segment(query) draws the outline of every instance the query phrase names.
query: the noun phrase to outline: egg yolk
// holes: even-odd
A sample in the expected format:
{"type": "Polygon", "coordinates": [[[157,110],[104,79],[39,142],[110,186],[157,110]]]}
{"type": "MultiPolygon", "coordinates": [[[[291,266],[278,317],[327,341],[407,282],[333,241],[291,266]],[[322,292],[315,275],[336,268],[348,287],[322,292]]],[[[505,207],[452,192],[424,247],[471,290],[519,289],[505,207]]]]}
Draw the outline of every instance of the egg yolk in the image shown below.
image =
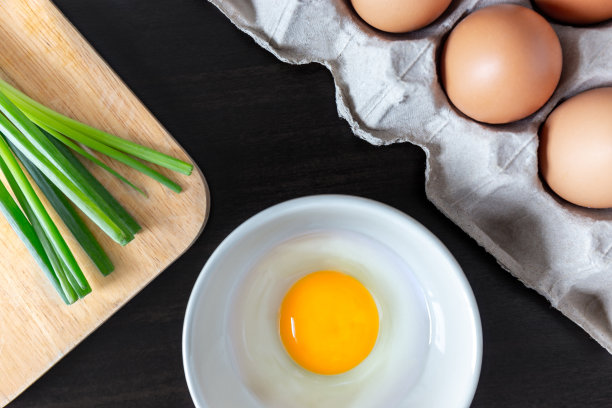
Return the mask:
{"type": "Polygon", "coordinates": [[[324,270],[311,273],[297,281],[285,295],[280,308],[280,336],[286,350],[293,360],[302,367],[317,374],[328,375],[340,374],[353,368],[365,359],[374,347],[379,332],[379,316],[376,304],[370,292],[356,279],[341,272],[324,270]]]}

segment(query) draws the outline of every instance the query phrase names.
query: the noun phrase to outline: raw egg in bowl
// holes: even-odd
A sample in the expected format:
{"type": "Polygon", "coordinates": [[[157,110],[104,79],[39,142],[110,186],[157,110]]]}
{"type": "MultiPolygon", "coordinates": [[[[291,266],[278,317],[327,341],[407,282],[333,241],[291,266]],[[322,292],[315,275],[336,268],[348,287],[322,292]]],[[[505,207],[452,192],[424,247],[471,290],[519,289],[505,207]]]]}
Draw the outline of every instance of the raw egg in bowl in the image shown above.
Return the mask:
{"type": "Polygon", "coordinates": [[[482,337],[477,306],[466,278],[448,250],[425,228],[407,215],[378,202],[350,196],[326,195],[295,199],[272,207],[247,220],[226,238],[209,258],[194,287],[186,312],[183,335],[183,362],[190,392],[196,407],[423,407],[468,407],[475,392],[481,365],[482,337]]]}

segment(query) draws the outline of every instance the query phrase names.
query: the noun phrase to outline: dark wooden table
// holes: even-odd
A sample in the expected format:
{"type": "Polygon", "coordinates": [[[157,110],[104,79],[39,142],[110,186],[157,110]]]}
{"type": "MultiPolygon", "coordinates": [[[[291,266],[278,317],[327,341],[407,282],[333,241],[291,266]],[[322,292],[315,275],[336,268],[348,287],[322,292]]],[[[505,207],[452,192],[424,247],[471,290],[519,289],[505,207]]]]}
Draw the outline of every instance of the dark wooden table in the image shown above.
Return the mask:
{"type": "Polygon", "coordinates": [[[331,75],[320,65],[292,66],[280,62],[237,29],[205,0],[55,0],[57,5],[156,116],[195,159],[207,178],[212,195],[212,209],[206,230],[189,251],[87,339],[12,403],[9,408],[128,407],[193,407],[184,378],[181,354],[181,335],[184,312],[192,286],[211,252],[232,230],[249,217],[271,205],[300,196],[324,193],[342,193],[372,198],[398,208],[420,221],[443,241],[461,265],[473,289],[480,309],[484,339],[482,374],[472,407],[612,407],[612,357],[582,330],[498,266],[495,260],[427,201],[424,191],[424,152],[409,144],[375,147],[353,136],[347,123],[337,116],[331,75]]]}

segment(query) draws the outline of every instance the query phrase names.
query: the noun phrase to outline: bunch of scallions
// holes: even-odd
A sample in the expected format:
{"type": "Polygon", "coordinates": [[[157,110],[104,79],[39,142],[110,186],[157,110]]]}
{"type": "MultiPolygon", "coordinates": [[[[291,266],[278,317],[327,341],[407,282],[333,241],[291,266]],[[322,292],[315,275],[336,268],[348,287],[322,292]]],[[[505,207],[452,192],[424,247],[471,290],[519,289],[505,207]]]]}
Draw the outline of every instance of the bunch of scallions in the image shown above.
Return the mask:
{"type": "Polygon", "coordinates": [[[125,245],[132,240],[141,227],[76,157],[74,152],[93,162],[143,194],[139,188],[97,158],[92,151],[106,155],[144,173],[178,193],[182,189],[174,182],[142,162],[146,161],[189,176],[193,169],[192,165],[149,148],[104,132],[55,112],[30,98],[0,79],[0,168],[13,194],[9,193],[6,185],[0,180],[0,209],[64,301],[70,304],[90,293],[91,288],[67,244],[41,201],[27,176],[27,172],[67,227],[102,274],[107,275],[114,270],[113,264],[82,219],[75,206],[117,243],[125,245]]]}

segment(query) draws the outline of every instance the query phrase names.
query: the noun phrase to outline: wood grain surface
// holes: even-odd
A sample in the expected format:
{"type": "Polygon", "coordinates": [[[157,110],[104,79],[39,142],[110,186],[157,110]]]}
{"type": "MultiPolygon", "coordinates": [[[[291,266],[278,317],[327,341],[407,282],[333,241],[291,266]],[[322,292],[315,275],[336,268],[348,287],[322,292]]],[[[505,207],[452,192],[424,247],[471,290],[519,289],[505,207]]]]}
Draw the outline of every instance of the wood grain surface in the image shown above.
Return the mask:
{"type": "Polygon", "coordinates": [[[326,69],[316,64],[293,66],[282,63],[253,42],[205,0],[53,0],[62,11],[202,168],[212,193],[213,206],[204,232],[186,253],[12,403],[8,408],[171,408],[193,407],[184,377],[181,356],[181,336],[185,309],[193,284],[211,253],[234,228],[257,212],[285,200],[311,194],[330,193],[352,194],[381,201],[411,215],[438,236],[460,263],[474,291],[482,319],[484,348],[482,372],[472,408],[612,408],[612,357],[578,327],[506,272],[477,244],[438,211],[424,196],[425,155],[422,150],[407,143],[377,148],[354,137],[348,124],[337,116],[333,80],[326,69]]]}
{"type": "MultiPolygon", "coordinates": [[[[209,200],[205,182],[198,169],[190,177],[164,172],[184,187],[184,193],[178,194],[124,166],[112,164],[148,193],[144,197],[104,172],[92,169],[96,176],[133,215],[143,228],[133,242],[122,248],[98,230],[92,228],[115,265],[115,272],[103,278],[73,240],[68,240],[94,291],[84,299],[69,307],[63,303],[4,218],[0,222],[0,406],[4,405],[29,385],[145,286],[186,250],[201,232],[208,213],[209,200]]],[[[186,160],[192,161],[183,150],[63,16],[49,0],[9,0],[3,2],[0,17],[0,75],[42,103],[86,123],[186,160]]]]}

